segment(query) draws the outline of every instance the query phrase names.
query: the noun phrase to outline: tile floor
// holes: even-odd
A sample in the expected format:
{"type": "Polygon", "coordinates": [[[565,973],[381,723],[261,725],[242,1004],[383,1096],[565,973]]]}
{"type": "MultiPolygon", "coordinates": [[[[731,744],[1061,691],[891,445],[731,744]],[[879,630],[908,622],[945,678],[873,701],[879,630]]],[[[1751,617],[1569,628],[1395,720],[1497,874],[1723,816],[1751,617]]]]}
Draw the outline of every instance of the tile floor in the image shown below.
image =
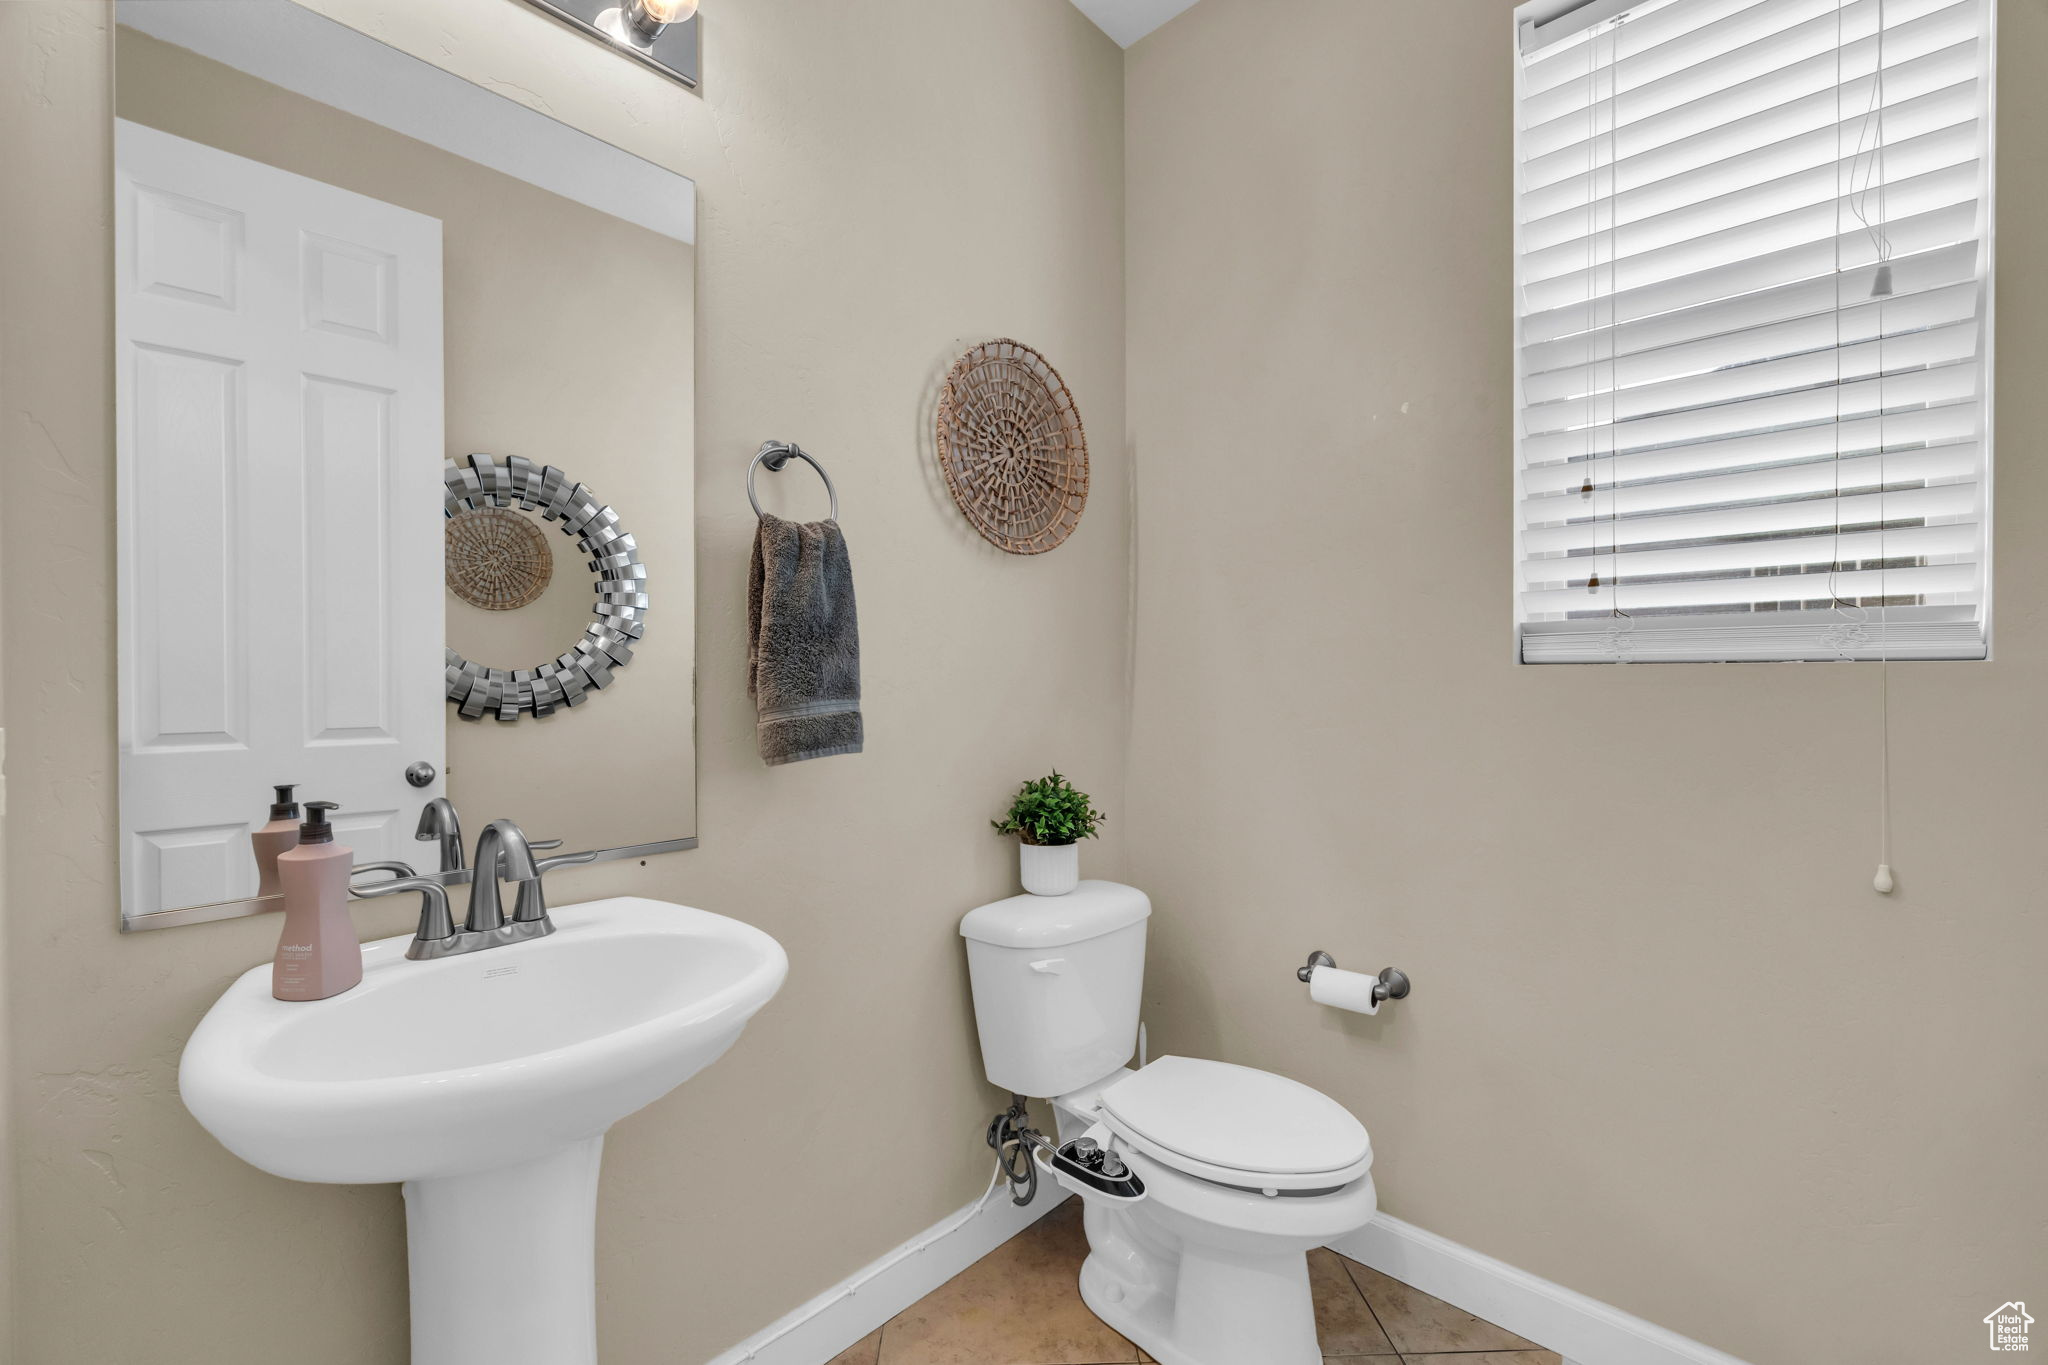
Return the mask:
{"type": "MultiPolygon", "coordinates": [[[[1151,1359],[1094,1317],[1080,1299],[1076,1278],[1086,1253],[1078,1199],[1071,1200],[837,1357],[830,1365],[1119,1365],[1151,1359]]],[[[1364,1365],[1562,1365],[1558,1355],[1326,1249],[1309,1257],[1319,1334],[1326,1361],[1364,1365]]]]}

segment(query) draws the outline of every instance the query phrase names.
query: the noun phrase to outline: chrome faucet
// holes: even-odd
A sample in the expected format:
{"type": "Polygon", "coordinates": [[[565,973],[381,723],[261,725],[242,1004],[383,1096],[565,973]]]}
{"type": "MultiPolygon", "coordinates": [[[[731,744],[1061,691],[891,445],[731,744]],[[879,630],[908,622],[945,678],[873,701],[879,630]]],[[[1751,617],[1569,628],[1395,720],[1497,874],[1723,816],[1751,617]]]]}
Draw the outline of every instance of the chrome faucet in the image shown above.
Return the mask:
{"type": "Polygon", "coordinates": [[[533,851],[560,846],[561,840],[528,841],[514,821],[500,820],[487,827],[477,846],[467,929],[470,933],[503,933],[507,942],[545,936],[555,931],[545,904],[542,877],[558,867],[595,861],[598,855],[596,850],[535,860],[533,851]],[[504,920],[498,882],[501,877],[517,884],[512,920],[504,920]]]}
{"type": "Polygon", "coordinates": [[[460,822],[452,802],[447,797],[437,797],[423,807],[414,838],[420,841],[439,841],[439,870],[443,873],[463,870],[466,866],[460,822]]]}
{"type": "MultiPolygon", "coordinates": [[[[541,874],[535,865],[530,846],[520,826],[508,819],[492,821],[478,838],[473,865],[474,872],[465,931],[470,934],[488,934],[502,932],[506,924],[501,905],[498,881],[502,877],[520,883],[536,882],[541,874]]],[[[521,937],[537,937],[553,930],[549,923],[545,929],[525,932],[521,937]]],[[[535,923],[547,923],[544,916],[535,923]]]]}
{"type": "Polygon", "coordinates": [[[549,935],[556,929],[547,913],[541,877],[558,866],[595,861],[596,850],[536,861],[533,849],[558,846],[561,840],[529,841],[515,821],[503,819],[491,822],[478,839],[471,874],[471,897],[464,926],[458,931],[451,917],[445,885],[452,877],[428,874],[351,886],[352,895],[376,898],[401,891],[418,891],[423,897],[419,927],[404,956],[414,961],[466,954],[549,935]],[[502,906],[499,878],[511,880],[517,887],[513,918],[506,920],[502,906]]]}

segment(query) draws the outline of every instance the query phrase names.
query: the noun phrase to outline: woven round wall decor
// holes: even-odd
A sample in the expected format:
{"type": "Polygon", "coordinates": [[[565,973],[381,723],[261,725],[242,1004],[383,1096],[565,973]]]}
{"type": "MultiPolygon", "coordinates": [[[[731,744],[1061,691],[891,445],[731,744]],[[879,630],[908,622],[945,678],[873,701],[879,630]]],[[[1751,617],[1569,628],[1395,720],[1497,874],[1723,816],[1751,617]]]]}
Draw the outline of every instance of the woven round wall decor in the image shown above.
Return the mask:
{"type": "Polygon", "coordinates": [[[512,611],[539,599],[552,577],[552,553],[542,529],[513,508],[486,507],[458,511],[446,519],[445,544],[446,580],[451,591],[468,603],[490,611],[512,611]]]}
{"type": "Polygon", "coordinates": [[[961,512],[983,537],[1010,554],[1037,554],[1056,548],[1073,532],[1082,514],[1090,487],[1086,435],[1072,396],[1051,364],[1036,350],[1015,340],[997,339],[971,348],[948,372],[939,400],[936,423],[938,459],[946,482],[961,512]]]}

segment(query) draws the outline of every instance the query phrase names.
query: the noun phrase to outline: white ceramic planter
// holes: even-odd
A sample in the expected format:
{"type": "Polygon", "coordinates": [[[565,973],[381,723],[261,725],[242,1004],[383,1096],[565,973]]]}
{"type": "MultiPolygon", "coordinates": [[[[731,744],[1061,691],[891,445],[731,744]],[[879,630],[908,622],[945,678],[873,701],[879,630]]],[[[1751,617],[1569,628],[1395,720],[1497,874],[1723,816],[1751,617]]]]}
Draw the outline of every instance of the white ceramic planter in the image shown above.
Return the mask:
{"type": "Polygon", "coordinates": [[[1074,891],[1079,882],[1078,843],[1052,846],[1040,846],[1019,842],[1021,880],[1024,889],[1031,894],[1042,896],[1060,896],[1074,891]]]}

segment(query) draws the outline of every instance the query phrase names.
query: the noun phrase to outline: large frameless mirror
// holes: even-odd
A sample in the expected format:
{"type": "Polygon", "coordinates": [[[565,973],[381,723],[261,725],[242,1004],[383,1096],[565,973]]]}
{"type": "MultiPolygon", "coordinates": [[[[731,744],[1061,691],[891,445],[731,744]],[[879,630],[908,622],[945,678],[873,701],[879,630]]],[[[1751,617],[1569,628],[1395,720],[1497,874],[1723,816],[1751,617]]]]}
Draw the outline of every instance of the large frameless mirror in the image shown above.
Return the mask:
{"type": "Polygon", "coordinates": [[[341,805],[332,821],[360,864],[395,864],[461,881],[443,797],[472,837],[491,819],[514,818],[534,840],[626,858],[695,844],[693,481],[694,190],[691,182],[286,0],[122,0],[118,7],[115,149],[122,924],[153,928],[276,908],[256,855],[279,786],[341,805]],[[621,369],[653,356],[662,381],[621,387],[621,369]]]}

